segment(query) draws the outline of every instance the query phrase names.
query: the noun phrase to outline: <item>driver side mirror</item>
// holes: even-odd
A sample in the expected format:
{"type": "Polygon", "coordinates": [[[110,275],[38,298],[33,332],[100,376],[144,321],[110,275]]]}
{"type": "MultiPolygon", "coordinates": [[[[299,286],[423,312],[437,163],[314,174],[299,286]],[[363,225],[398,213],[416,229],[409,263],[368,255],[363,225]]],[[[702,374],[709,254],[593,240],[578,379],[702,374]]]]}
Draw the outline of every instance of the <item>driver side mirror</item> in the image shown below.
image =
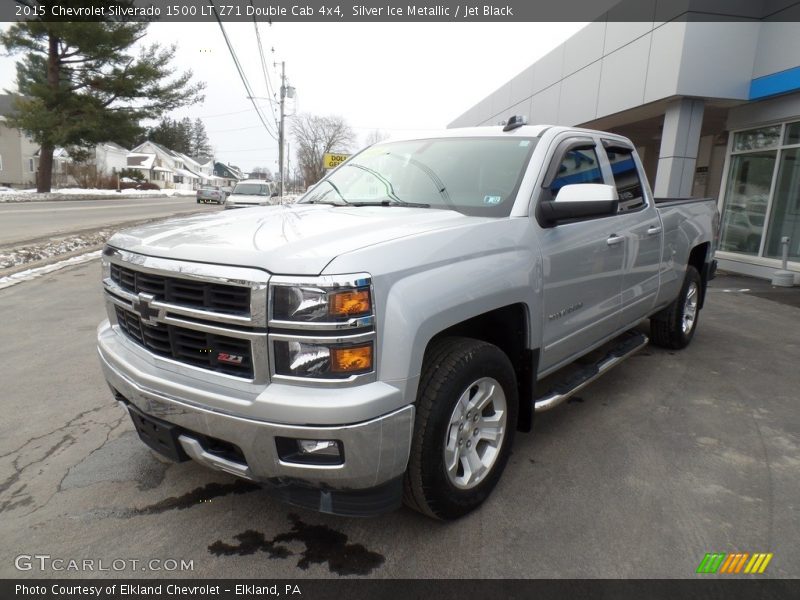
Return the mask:
{"type": "Polygon", "coordinates": [[[542,224],[548,227],[557,225],[560,221],[567,221],[606,217],[617,213],[619,200],[615,186],[600,184],[570,184],[561,188],[553,201],[541,202],[539,206],[542,224]]]}

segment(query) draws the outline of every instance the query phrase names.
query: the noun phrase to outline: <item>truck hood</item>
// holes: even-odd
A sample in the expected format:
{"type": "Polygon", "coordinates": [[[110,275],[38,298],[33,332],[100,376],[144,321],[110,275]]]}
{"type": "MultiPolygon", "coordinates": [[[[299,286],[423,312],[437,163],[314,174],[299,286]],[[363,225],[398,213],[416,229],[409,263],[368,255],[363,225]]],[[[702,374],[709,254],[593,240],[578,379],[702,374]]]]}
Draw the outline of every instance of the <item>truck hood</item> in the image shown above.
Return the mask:
{"type": "Polygon", "coordinates": [[[260,268],[275,274],[319,275],[328,263],[339,255],[372,245],[433,230],[456,227],[484,220],[449,210],[395,207],[341,207],[314,205],[278,205],[173,219],[116,233],[108,242],[113,247],[147,255],[174,259],[260,268]]]}

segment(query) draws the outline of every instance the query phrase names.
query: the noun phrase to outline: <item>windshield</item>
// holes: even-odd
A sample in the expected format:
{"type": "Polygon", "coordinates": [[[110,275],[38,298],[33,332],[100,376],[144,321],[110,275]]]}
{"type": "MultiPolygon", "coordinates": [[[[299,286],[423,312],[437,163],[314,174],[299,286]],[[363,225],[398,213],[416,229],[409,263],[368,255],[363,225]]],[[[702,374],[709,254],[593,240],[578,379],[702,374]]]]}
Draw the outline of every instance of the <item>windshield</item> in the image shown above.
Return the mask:
{"type": "Polygon", "coordinates": [[[233,192],[234,195],[260,195],[267,196],[270,194],[268,184],[246,183],[237,184],[233,192]]]}
{"type": "Polygon", "coordinates": [[[298,202],[305,203],[327,203],[339,205],[409,205],[454,210],[470,215],[502,217],[510,214],[512,204],[537,138],[502,137],[494,138],[480,137],[476,138],[447,138],[406,141],[382,144],[371,147],[358,154],[320,182],[298,202]]]}

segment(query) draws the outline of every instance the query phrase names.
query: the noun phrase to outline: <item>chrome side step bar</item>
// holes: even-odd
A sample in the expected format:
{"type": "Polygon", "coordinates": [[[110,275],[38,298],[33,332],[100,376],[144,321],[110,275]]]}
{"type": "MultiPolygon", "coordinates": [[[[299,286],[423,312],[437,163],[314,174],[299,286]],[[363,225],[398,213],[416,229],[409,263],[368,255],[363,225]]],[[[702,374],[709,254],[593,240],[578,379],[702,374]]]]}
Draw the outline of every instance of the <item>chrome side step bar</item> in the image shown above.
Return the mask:
{"type": "Polygon", "coordinates": [[[643,334],[638,333],[629,335],[610,351],[599,361],[581,370],[563,382],[556,385],[550,393],[534,400],[534,412],[542,412],[553,409],[595,380],[637,352],[649,343],[649,339],[643,334]]]}

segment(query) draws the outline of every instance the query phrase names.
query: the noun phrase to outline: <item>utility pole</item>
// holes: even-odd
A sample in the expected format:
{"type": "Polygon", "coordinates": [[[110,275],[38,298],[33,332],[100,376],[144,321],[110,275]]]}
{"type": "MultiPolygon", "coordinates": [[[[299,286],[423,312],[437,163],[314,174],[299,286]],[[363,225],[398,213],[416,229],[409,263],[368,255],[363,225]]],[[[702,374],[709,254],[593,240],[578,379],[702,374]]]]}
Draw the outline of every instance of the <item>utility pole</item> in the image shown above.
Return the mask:
{"type": "Polygon", "coordinates": [[[285,61],[281,61],[281,66],[280,106],[279,148],[279,195],[280,203],[283,203],[284,183],[284,107],[286,94],[285,75],[285,61]]]}

